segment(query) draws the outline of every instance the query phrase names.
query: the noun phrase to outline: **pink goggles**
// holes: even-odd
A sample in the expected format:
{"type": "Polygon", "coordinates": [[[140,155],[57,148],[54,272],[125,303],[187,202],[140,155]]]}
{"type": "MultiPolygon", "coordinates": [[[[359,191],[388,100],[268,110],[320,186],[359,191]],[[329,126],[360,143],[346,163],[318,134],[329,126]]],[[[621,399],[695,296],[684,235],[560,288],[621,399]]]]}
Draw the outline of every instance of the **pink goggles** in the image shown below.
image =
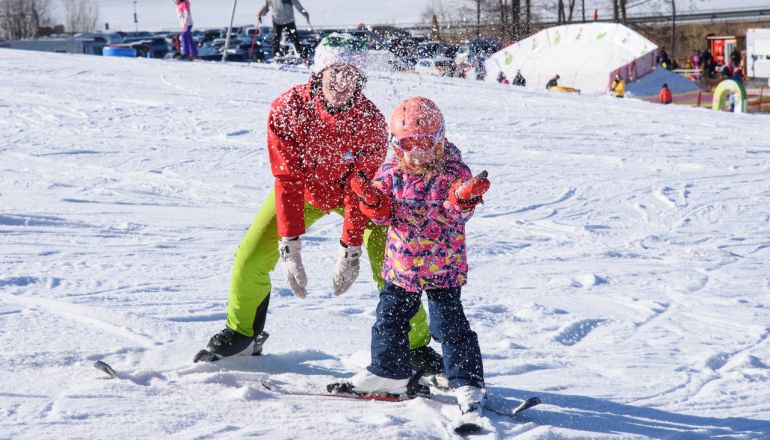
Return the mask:
{"type": "Polygon", "coordinates": [[[395,148],[397,148],[405,152],[411,152],[414,148],[414,146],[419,144],[402,143],[403,140],[412,139],[425,138],[432,139],[432,146],[419,146],[418,148],[426,151],[436,149],[444,137],[444,125],[442,124],[438,131],[434,134],[420,133],[401,136],[400,137],[392,134],[390,136],[390,144],[395,148]]]}

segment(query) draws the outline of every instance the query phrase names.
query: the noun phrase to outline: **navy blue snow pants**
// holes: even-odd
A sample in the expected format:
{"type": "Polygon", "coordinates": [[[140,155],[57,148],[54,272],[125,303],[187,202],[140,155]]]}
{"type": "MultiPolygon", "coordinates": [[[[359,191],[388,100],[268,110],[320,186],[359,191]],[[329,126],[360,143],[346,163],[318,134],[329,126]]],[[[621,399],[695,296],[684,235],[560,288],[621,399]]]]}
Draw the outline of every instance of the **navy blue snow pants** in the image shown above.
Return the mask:
{"type": "MultiPolygon", "coordinates": [[[[484,387],[482,359],[476,333],[472,331],[464,313],[461,301],[461,288],[454,288],[426,290],[429,304],[429,326],[431,337],[442,345],[444,367],[447,378],[452,388],[468,385],[479,387],[484,387]]],[[[411,368],[408,337],[409,319],[417,312],[420,302],[421,292],[409,292],[393,284],[386,282],[380,294],[380,298],[376,313],[376,322],[372,328],[371,351],[371,363],[367,370],[379,376],[395,379],[404,379],[411,376],[411,368]]]]}

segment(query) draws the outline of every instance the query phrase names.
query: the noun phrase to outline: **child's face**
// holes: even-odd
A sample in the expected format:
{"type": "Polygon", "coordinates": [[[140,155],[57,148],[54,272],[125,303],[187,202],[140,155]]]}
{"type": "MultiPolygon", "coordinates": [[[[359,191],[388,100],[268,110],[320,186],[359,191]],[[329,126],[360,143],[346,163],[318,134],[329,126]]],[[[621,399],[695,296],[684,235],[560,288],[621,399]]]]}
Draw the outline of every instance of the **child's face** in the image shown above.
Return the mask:
{"type": "Polygon", "coordinates": [[[403,147],[400,151],[402,159],[402,164],[407,171],[420,174],[432,170],[435,166],[443,150],[443,139],[439,144],[434,146],[432,139],[426,138],[414,138],[412,139],[406,139],[401,141],[403,147]]]}

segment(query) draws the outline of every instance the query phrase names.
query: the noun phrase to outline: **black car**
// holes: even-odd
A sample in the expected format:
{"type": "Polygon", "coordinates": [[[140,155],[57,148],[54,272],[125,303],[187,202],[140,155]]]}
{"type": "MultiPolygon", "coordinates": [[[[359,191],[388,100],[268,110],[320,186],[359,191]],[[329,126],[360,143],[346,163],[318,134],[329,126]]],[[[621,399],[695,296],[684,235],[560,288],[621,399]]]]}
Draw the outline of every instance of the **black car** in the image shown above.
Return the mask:
{"type": "Polygon", "coordinates": [[[133,47],[137,52],[137,56],[143,57],[162,58],[169,52],[171,51],[171,45],[167,39],[163,37],[125,37],[123,44],[133,47]]]}

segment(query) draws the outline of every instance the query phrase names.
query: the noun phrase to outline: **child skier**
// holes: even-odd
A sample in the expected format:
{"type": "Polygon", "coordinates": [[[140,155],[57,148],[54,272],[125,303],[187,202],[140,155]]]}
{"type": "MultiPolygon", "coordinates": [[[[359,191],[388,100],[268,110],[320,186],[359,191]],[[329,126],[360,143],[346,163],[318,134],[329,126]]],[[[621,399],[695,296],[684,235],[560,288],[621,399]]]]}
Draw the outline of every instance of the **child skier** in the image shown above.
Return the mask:
{"type": "Polygon", "coordinates": [[[197,46],[192,38],[192,29],[193,23],[190,10],[190,4],[189,0],[175,0],[177,11],[181,29],[179,37],[181,53],[183,57],[193,60],[198,57],[197,46]]]}
{"type": "Polygon", "coordinates": [[[393,113],[390,123],[391,141],[395,155],[381,165],[372,183],[360,173],[351,179],[351,188],[360,198],[360,210],[377,224],[388,225],[385,260],[382,271],[385,284],[380,294],[376,322],[372,329],[371,366],[348,380],[354,392],[404,394],[411,374],[408,337],[409,321],[419,306],[422,291],[426,292],[429,302],[430,332],[434,339],[442,344],[444,368],[450,385],[455,391],[463,419],[472,421],[480,418],[484,391],[483,367],[477,336],[471,329],[463,311],[460,287],[466,283],[467,271],[464,224],[468,221],[490,184],[486,177],[472,177],[457,148],[445,139],[443,114],[431,100],[421,97],[412,97],[400,103],[393,113]]]}

